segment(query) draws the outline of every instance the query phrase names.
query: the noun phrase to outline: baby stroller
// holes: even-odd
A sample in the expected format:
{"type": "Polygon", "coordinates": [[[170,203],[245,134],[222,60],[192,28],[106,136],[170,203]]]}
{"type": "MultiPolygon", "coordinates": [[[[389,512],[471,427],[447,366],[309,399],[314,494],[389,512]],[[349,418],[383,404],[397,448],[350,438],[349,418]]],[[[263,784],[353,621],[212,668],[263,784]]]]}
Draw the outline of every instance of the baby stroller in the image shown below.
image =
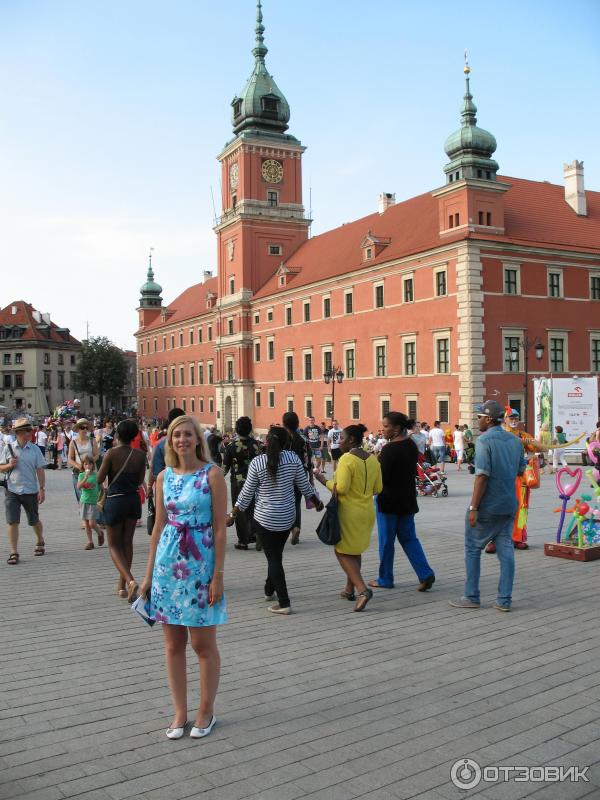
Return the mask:
{"type": "Polygon", "coordinates": [[[446,485],[447,478],[445,474],[440,472],[438,468],[429,464],[429,462],[423,461],[417,464],[417,469],[416,486],[418,494],[422,496],[430,496],[437,497],[439,493],[443,497],[448,496],[448,489],[446,485]]]}

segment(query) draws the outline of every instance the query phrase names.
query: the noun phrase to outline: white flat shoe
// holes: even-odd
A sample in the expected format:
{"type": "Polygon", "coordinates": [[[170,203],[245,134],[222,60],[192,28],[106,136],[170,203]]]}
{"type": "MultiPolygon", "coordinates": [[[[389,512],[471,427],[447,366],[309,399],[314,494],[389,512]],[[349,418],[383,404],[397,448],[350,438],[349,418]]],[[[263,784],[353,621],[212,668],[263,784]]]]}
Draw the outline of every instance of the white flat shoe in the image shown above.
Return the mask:
{"type": "Polygon", "coordinates": [[[166,734],[167,738],[175,740],[175,739],[179,739],[183,737],[185,728],[184,726],[181,727],[169,728],[166,730],[166,734]]]}
{"type": "Polygon", "coordinates": [[[203,728],[193,726],[189,734],[191,738],[202,738],[208,736],[211,732],[217,720],[215,716],[213,715],[207,727],[203,728]]]}

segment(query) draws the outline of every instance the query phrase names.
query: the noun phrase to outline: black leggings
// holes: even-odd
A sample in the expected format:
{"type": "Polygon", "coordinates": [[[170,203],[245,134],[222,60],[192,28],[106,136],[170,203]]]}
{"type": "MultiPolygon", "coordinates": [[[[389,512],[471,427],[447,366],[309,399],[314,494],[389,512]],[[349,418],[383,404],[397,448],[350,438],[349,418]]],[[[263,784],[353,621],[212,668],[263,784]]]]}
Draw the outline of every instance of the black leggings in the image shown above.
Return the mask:
{"type": "Polygon", "coordinates": [[[268,563],[268,574],[265,583],[265,595],[269,596],[276,592],[280,607],[284,608],[291,606],[287,590],[285,575],[282,562],[283,551],[290,531],[272,531],[265,528],[255,520],[252,521],[252,528],[257,539],[261,544],[268,563]]]}

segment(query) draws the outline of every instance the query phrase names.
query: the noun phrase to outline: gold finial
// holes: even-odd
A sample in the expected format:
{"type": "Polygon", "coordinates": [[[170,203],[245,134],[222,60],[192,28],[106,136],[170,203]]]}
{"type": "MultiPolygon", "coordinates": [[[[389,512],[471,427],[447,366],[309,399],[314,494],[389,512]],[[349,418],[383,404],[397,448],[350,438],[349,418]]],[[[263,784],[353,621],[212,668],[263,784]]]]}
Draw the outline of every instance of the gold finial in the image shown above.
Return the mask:
{"type": "Polygon", "coordinates": [[[463,70],[466,75],[470,74],[471,69],[470,69],[468,61],[468,52],[465,48],[464,55],[464,60],[465,64],[463,70]]]}

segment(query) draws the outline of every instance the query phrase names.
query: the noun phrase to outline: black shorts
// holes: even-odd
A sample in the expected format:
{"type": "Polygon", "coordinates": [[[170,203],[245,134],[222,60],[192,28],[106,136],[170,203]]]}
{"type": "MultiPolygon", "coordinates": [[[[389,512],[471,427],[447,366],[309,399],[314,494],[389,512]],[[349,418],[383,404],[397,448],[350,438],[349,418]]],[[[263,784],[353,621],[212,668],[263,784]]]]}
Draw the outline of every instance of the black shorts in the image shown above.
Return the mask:
{"type": "Polygon", "coordinates": [[[341,457],[342,453],[340,449],[338,448],[333,448],[331,451],[331,456],[332,460],[338,461],[341,457]]]}
{"type": "Polygon", "coordinates": [[[122,523],[127,519],[139,520],[142,514],[142,510],[140,498],[137,492],[113,496],[109,495],[106,499],[103,511],[105,524],[111,528],[122,523]]]}
{"type": "Polygon", "coordinates": [[[18,494],[5,490],[5,503],[6,521],[8,525],[19,524],[21,516],[21,507],[25,510],[29,526],[34,526],[39,522],[37,493],[31,494],[18,494]]]}

